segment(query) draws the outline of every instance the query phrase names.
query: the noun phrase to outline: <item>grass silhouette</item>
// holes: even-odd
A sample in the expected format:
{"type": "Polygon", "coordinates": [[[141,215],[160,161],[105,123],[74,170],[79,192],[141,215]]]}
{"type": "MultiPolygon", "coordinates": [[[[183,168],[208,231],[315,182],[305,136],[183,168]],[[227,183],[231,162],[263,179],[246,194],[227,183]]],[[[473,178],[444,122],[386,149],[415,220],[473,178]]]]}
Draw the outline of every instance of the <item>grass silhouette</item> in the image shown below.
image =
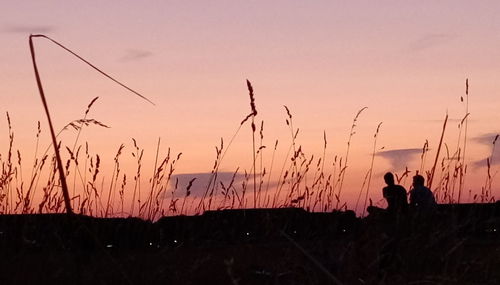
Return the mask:
{"type": "MultiPolygon", "coordinates": [[[[287,144],[275,140],[269,166],[264,164],[265,149],[264,122],[260,121],[260,130],[257,129],[254,88],[248,79],[246,83],[250,100],[250,112],[239,124],[228,143],[222,138],[216,149],[216,156],[206,187],[201,195],[193,195],[193,189],[204,181],[193,176],[183,190],[178,188],[179,181],[174,181],[176,164],[181,159],[182,153],[175,155],[169,150],[163,157],[160,152],[161,140],[158,139],[151,176],[145,177],[143,161],[145,152],[136,139],[132,139],[133,157],[136,166],[135,173],[128,173],[121,167],[124,163],[123,151],[127,147],[125,143],[120,144],[112,161],[113,169],[103,175],[101,167],[102,161],[110,159],[99,154],[92,154],[88,142],[80,143],[79,138],[83,129],[91,126],[108,127],[104,123],[88,117],[92,108],[98,101],[98,97],[91,99],[81,118],[71,121],[56,134],[53,127],[48,106],[36,64],[33,40],[37,38],[45,38],[76,57],[109,79],[148,102],[153,103],[141,94],[129,88],[58,42],[44,35],[31,35],[29,39],[35,75],[48,121],[52,142],[53,153],[49,155],[49,148],[40,156],[38,152],[40,135],[42,131],[38,122],[34,161],[29,181],[23,181],[21,152],[17,151],[17,164],[15,160],[14,135],[10,117],[7,113],[9,132],[9,148],[2,165],[3,172],[0,181],[2,192],[0,199],[0,213],[58,213],[64,210],[69,213],[78,213],[100,217],[135,216],[154,221],[164,215],[200,214],[207,210],[270,207],[274,208],[289,207],[298,207],[313,211],[329,212],[333,210],[346,209],[347,205],[342,196],[352,141],[359,118],[366,108],[361,108],[355,115],[348,135],[345,156],[335,155],[332,162],[327,163],[327,133],[323,132],[323,154],[317,158],[304,152],[298,141],[299,129],[293,125],[293,115],[288,107],[284,106],[286,126],[290,133],[290,141],[278,175],[276,168],[276,153],[280,151],[279,146],[287,144]],[[219,176],[219,170],[241,128],[250,123],[252,134],[252,166],[249,171],[237,167],[232,176],[232,180],[224,183],[219,176]],[[76,140],[68,146],[56,139],[60,133],[77,130],[76,140]],[[72,187],[68,186],[67,180],[72,182],[72,187]]],[[[422,152],[419,172],[427,175],[428,184],[440,202],[453,203],[461,201],[467,167],[464,158],[467,131],[469,83],[466,79],[466,113],[459,125],[459,135],[455,151],[451,153],[443,138],[446,130],[447,116],[444,121],[438,149],[430,170],[425,170],[425,162],[429,149],[429,142],[425,142],[422,152]],[[441,156],[443,146],[447,153],[441,156]]],[[[375,133],[370,165],[357,199],[355,210],[364,216],[364,209],[371,195],[371,183],[377,150],[376,146],[380,128],[379,124],[375,133]],[[357,209],[362,201],[363,209],[357,209]]],[[[491,156],[488,160],[486,181],[480,195],[475,195],[469,200],[481,202],[491,202],[495,199],[492,193],[491,156]]],[[[396,175],[399,183],[403,183],[412,171],[407,169],[402,173],[396,175]]]]}
{"type": "MultiPolygon", "coordinates": [[[[47,118],[56,160],[57,168],[59,175],[59,179],[61,184],[61,188],[64,198],[65,207],[68,214],[72,214],[73,212],[71,205],[69,191],[66,180],[66,177],[63,168],[61,157],[59,150],[60,145],[57,141],[54,130],[45,94],[43,88],[38,69],[35,56],[35,49],[33,41],[33,38],[43,38],[47,39],[68,52],[87,64],[100,73],[121,86],[140,97],[154,105],[152,101],[118,81],[77,54],[58,42],[44,35],[39,34],[29,35],[29,46],[38,89],[47,118]]],[[[93,101],[89,104],[89,108],[95,102],[93,101]]]]}
{"type": "MultiPolygon", "coordinates": [[[[90,127],[108,128],[106,124],[89,117],[92,107],[98,103],[98,97],[91,99],[81,118],[70,121],[57,134],[54,129],[35,58],[33,38],[45,38],[78,58],[108,78],[146,101],[151,101],[105,73],[61,44],[43,35],[31,35],[29,43],[37,84],[49,125],[52,143],[40,155],[39,148],[42,129],[38,121],[35,143],[35,152],[28,182],[23,179],[23,153],[15,148],[11,116],[7,113],[9,147],[6,155],[0,155],[0,214],[72,213],[104,218],[121,217],[140,217],[147,226],[166,216],[199,215],[205,212],[215,216],[223,210],[249,208],[302,208],[312,212],[347,213],[347,205],[342,196],[352,144],[359,118],[366,108],[362,108],[355,114],[349,133],[344,157],[335,155],[332,162],[327,160],[328,139],[324,130],[322,155],[317,158],[305,152],[299,142],[299,129],[293,123],[291,109],[284,105],[284,117],[290,136],[290,142],[274,141],[270,164],[264,165],[264,122],[255,121],[257,113],[253,86],[248,79],[246,83],[250,99],[250,113],[240,122],[227,144],[222,137],[215,149],[215,159],[207,181],[202,181],[201,177],[190,177],[186,185],[180,185],[175,171],[183,153],[172,153],[169,147],[164,155],[161,151],[161,138],[157,141],[151,173],[144,170],[145,150],[134,137],[129,144],[120,143],[112,158],[112,172],[103,174],[103,161],[111,159],[104,154],[92,153],[88,142],[79,142],[82,129],[90,127]],[[249,124],[252,132],[251,170],[235,169],[229,181],[223,181],[220,169],[235,139],[245,124],[249,124]],[[61,132],[77,131],[75,141],[67,144],[57,140],[61,132]],[[275,157],[280,145],[284,145],[285,157],[280,166],[275,157]],[[126,161],[125,150],[130,144],[132,149],[132,161],[126,161]],[[202,193],[192,193],[198,182],[202,183],[202,193]],[[276,165],[280,171],[276,180],[271,179],[276,165]],[[132,172],[122,168],[124,164],[134,165],[132,172]]],[[[498,250],[491,259],[480,258],[491,249],[491,240],[462,235],[465,228],[482,226],[471,213],[463,217],[454,216],[446,217],[430,226],[413,221],[401,228],[405,230],[400,236],[387,235],[383,223],[371,222],[370,216],[362,222],[367,231],[335,235],[335,240],[316,235],[315,231],[304,233],[309,239],[299,240],[297,233],[280,231],[287,243],[249,243],[239,247],[232,244],[221,247],[215,242],[220,233],[211,227],[218,226],[234,235],[238,224],[224,224],[225,219],[213,219],[211,223],[198,225],[213,239],[181,251],[167,246],[150,255],[134,252],[119,253],[108,251],[102,243],[91,258],[82,254],[80,266],[89,270],[83,277],[90,281],[97,276],[118,274],[123,282],[171,280],[174,284],[202,276],[203,281],[218,274],[228,274],[232,283],[238,283],[244,271],[241,264],[263,264],[263,268],[252,268],[252,274],[276,282],[267,284],[288,284],[292,282],[308,284],[323,284],[322,281],[338,284],[401,284],[410,279],[410,284],[436,283],[441,284],[458,284],[476,279],[500,278],[496,270],[498,250]],[[385,275],[380,270],[381,261],[390,253],[399,265],[401,274],[385,275]],[[387,252],[387,245],[398,245],[397,253],[387,252]],[[216,262],[224,263],[214,271],[208,269],[216,262]],[[244,256],[243,261],[234,259],[244,256]]],[[[426,174],[428,183],[441,203],[455,203],[463,201],[462,193],[467,172],[465,157],[467,134],[469,83],[466,79],[465,115],[459,124],[459,134],[455,149],[450,151],[444,137],[448,122],[448,114],[444,120],[437,151],[430,169],[426,169],[426,159],[429,152],[429,141],[425,141],[421,153],[418,173],[426,174]]],[[[379,123],[373,136],[373,145],[370,163],[357,198],[355,210],[363,203],[362,217],[368,202],[372,205],[371,186],[377,152],[377,140],[382,128],[379,123]]],[[[55,268],[65,268],[56,262],[73,261],[68,249],[50,253],[49,257],[36,253],[28,258],[16,258],[14,263],[2,260],[2,268],[16,267],[22,261],[40,265],[44,261],[55,268]]],[[[493,202],[492,187],[493,179],[492,166],[498,134],[492,141],[493,150],[487,161],[485,182],[480,194],[474,194],[473,202],[493,202]]],[[[308,225],[320,231],[333,226],[319,213],[315,213],[323,223],[308,225]]],[[[399,183],[403,183],[413,173],[407,168],[396,176],[399,183]]],[[[494,221],[486,220],[486,231],[494,237],[494,221]]],[[[0,279],[8,278],[11,274],[0,274],[0,279]]],[[[258,225],[269,222],[259,218],[258,225]]],[[[75,280],[70,273],[66,279],[75,280]]]]}

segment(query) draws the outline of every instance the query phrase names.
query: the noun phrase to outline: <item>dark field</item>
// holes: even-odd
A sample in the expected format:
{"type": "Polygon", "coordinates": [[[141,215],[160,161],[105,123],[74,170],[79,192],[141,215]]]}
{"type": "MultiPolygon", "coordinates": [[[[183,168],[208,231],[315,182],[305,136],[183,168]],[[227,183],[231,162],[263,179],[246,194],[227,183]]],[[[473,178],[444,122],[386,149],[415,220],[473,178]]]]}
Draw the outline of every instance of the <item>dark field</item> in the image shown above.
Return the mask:
{"type": "Polygon", "coordinates": [[[431,217],[411,217],[397,221],[371,215],[364,219],[356,218],[353,212],[312,213],[296,208],[211,211],[199,216],[183,216],[163,218],[154,223],[134,218],[122,219],[106,219],[77,215],[55,214],[29,215],[0,215],[0,246],[2,254],[0,261],[0,284],[399,284],[498,284],[500,280],[500,234],[500,203],[486,204],[439,205],[438,212],[431,217]]]}

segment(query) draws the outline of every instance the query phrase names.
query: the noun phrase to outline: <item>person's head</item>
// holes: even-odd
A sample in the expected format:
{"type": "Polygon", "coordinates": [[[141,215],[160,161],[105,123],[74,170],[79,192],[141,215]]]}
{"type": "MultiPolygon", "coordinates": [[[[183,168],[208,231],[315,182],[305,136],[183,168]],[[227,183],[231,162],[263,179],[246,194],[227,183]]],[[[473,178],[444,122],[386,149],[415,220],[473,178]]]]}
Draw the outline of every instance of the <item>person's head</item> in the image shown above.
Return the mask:
{"type": "Polygon", "coordinates": [[[413,186],[415,187],[420,186],[424,186],[425,179],[424,178],[422,175],[418,175],[418,174],[413,177],[413,186]]]}
{"type": "Polygon", "coordinates": [[[390,172],[387,172],[384,176],[384,180],[387,185],[394,185],[395,183],[394,179],[394,175],[390,172]]]}

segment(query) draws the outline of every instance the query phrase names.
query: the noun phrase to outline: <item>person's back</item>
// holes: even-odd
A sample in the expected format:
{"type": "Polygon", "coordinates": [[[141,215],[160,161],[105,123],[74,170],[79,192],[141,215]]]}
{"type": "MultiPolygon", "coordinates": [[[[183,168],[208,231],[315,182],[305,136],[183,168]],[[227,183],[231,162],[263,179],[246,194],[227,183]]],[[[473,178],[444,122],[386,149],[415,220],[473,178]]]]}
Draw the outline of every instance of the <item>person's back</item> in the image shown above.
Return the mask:
{"type": "Polygon", "coordinates": [[[386,181],[387,186],[383,188],[383,195],[386,200],[388,205],[387,210],[388,214],[394,214],[398,215],[399,214],[406,213],[408,208],[407,195],[405,188],[403,186],[395,184],[393,174],[389,172],[384,176],[385,183],[386,181]]]}
{"type": "Polygon", "coordinates": [[[389,185],[383,188],[383,192],[388,204],[387,211],[390,213],[402,213],[406,212],[408,207],[406,191],[401,185],[389,185]]]}
{"type": "Polygon", "coordinates": [[[422,175],[417,175],[413,177],[413,188],[410,192],[410,206],[415,209],[422,210],[431,210],[435,208],[436,204],[434,195],[430,189],[424,186],[424,179],[422,175]]]}

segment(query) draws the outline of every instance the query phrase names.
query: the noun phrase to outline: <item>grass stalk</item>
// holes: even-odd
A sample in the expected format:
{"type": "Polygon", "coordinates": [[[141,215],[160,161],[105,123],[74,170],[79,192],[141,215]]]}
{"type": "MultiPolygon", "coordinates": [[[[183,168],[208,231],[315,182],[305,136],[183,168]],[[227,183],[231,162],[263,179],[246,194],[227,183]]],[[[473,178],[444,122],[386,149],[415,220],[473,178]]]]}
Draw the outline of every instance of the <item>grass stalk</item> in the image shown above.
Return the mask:
{"type": "Polygon", "coordinates": [[[68,188],[60,154],[59,151],[57,142],[46,98],[44,92],[35,57],[35,50],[33,40],[33,38],[45,38],[79,59],[109,79],[150,103],[154,105],[154,103],[147,98],[112,77],[63,45],[47,36],[41,34],[29,35],[29,46],[38,89],[47,118],[49,126],[52,142],[54,148],[61,187],[67,214],[72,214],[73,212],[68,188]]]}
{"type": "Polygon", "coordinates": [[[465,112],[466,114],[465,118],[464,133],[464,137],[463,142],[464,142],[462,154],[462,165],[464,172],[460,172],[460,181],[459,186],[458,201],[456,202],[460,203],[461,199],[461,195],[465,184],[465,174],[467,167],[465,163],[466,152],[467,140],[468,125],[469,103],[469,82],[467,77],[465,84],[466,86],[465,94],[466,108],[465,112]]]}
{"type": "Polygon", "coordinates": [[[353,120],[351,127],[347,144],[346,154],[345,157],[344,168],[339,175],[341,175],[340,179],[340,183],[337,196],[337,203],[335,207],[337,209],[340,202],[341,192],[342,192],[344,180],[348,164],[348,161],[351,143],[352,137],[353,137],[355,133],[355,129],[357,121],[362,112],[368,108],[366,107],[362,107],[357,113],[353,120]]]}
{"type": "Polygon", "coordinates": [[[35,52],[33,42],[33,34],[29,38],[29,43],[32,60],[37,84],[39,92],[46,115],[48,121],[52,142],[54,149],[56,157],[57,164],[57,168],[59,173],[59,177],[61,184],[61,188],[63,193],[66,210],[67,214],[72,214],[73,212],[70,201],[68,186],[67,185],[60,154],[57,146],[58,144],[56,139],[54,130],[48,107],[39,73],[36,62],[35,56],[35,52]]]}
{"type": "Polygon", "coordinates": [[[446,129],[448,118],[448,114],[446,114],[443,125],[440,140],[437,151],[435,159],[433,166],[431,170],[430,177],[428,183],[428,188],[432,190],[432,185],[435,174],[435,171],[439,157],[441,148],[443,143],[444,134],[446,129]]]}
{"type": "Polygon", "coordinates": [[[382,122],[378,124],[376,131],[374,135],[374,142],[372,156],[371,161],[367,186],[364,203],[363,206],[363,211],[362,216],[364,216],[368,199],[368,197],[370,189],[372,174],[373,173],[374,161],[376,153],[376,149],[377,141],[381,125],[382,125],[382,122]]]}

